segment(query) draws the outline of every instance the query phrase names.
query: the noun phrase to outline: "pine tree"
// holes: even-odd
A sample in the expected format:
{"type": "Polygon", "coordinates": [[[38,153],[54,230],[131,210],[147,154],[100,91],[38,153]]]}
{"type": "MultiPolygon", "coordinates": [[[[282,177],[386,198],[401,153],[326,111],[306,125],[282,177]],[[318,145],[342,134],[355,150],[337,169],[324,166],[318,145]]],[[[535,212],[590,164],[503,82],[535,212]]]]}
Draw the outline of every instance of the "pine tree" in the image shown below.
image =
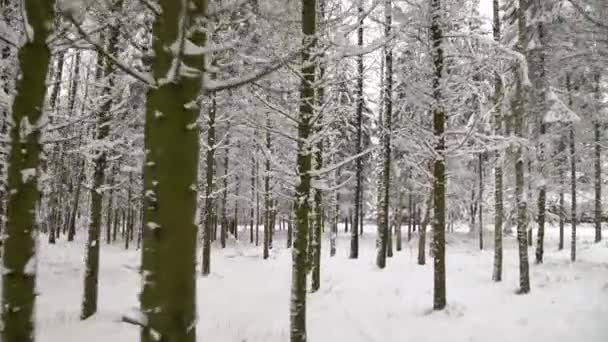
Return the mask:
{"type": "MultiPolygon", "coordinates": [[[[494,169],[495,175],[495,199],[494,204],[495,208],[494,213],[494,263],[492,279],[495,281],[502,281],[502,275],[503,251],[502,241],[503,219],[503,181],[502,158],[502,151],[496,151],[496,165],[494,169]]],[[[501,76],[497,73],[494,74],[494,103],[496,107],[494,118],[494,133],[499,136],[502,134],[502,115],[501,110],[503,86],[501,76]]],[[[493,37],[495,42],[499,43],[501,38],[501,29],[500,6],[499,0],[493,0],[493,37]]]]}
{"type": "Polygon", "coordinates": [[[206,29],[200,26],[207,14],[207,0],[185,1],[161,0],[159,15],[153,26],[153,42],[152,73],[155,85],[148,90],[145,123],[145,141],[144,196],[142,265],[143,289],[140,296],[141,310],[146,319],[141,331],[141,341],[194,342],[196,338],[196,285],[195,270],[197,229],[194,223],[197,199],[196,186],[198,170],[199,138],[196,124],[200,110],[197,99],[201,91],[205,55],[196,48],[185,53],[184,46],[204,47],[206,43],[206,29]]]}
{"type": "MultiPolygon", "coordinates": [[[[356,158],[355,173],[356,180],[355,193],[355,197],[354,206],[355,204],[354,222],[351,226],[350,259],[354,259],[358,258],[359,250],[359,224],[360,212],[362,208],[362,185],[363,161],[361,157],[356,158]]],[[[363,92],[364,84],[364,68],[363,55],[357,55],[357,69],[358,71],[357,80],[356,128],[356,133],[355,152],[358,156],[362,151],[363,123],[363,118],[364,96],[363,92]]],[[[363,0],[359,0],[358,7],[358,24],[357,33],[358,47],[363,48],[364,31],[363,27],[364,21],[364,17],[363,0]]]]}
{"type": "MultiPolygon", "coordinates": [[[[515,193],[517,213],[517,235],[519,255],[519,286],[518,293],[525,294],[530,291],[529,268],[527,242],[527,204],[524,198],[524,183],[525,177],[523,147],[519,142],[515,154],[515,170],[516,186],[515,193]]],[[[524,136],[525,96],[524,82],[523,78],[524,72],[524,66],[519,63],[515,75],[515,95],[513,112],[514,118],[514,132],[517,137],[523,138],[524,136]]],[[[518,32],[517,51],[524,54],[527,49],[526,26],[526,22],[524,0],[518,0],[518,5],[516,9],[516,16],[518,32]]]]}
{"type": "MultiPolygon", "coordinates": [[[[91,193],[91,219],[89,227],[86,250],[84,288],[81,313],[80,318],[84,320],[91,316],[97,311],[98,283],[100,243],[100,236],[102,220],[102,206],[103,194],[100,188],[103,184],[105,179],[104,177],[107,160],[107,152],[104,147],[97,151],[97,155],[94,161],[93,190],[91,193]]],[[[102,98],[105,98],[104,102],[100,109],[98,116],[97,140],[101,142],[107,139],[109,132],[109,128],[110,112],[113,101],[110,95],[115,85],[115,80],[113,76],[114,64],[107,60],[102,63],[100,57],[98,67],[104,67],[103,75],[108,78],[108,83],[102,92],[102,98]]],[[[110,29],[108,48],[109,55],[116,55],[120,30],[117,22],[110,29]]],[[[122,0],[117,0],[112,3],[112,8],[114,13],[120,12],[122,5],[122,0]]],[[[75,63],[79,64],[79,60],[75,63]]]]}
{"type": "MultiPolygon", "coordinates": [[[[576,261],[577,233],[577,192],[576,161],[576,149],[575,132],[574,121],[568,124],[569,142],[570,175],[571,187],[571,260],[572,262],[576,261]]],[[[571,108],[573,104],[571,79],[569,73],[566,77],[566,86],[569,98],[568,105],[571,108]]]]}
{"type": "Polygon", "coordinates": [[[445,188],[446,184],[445,169],[445,120],[446,115],[442,106],[442,100],[443,96],[441,87],[444,66],[443,35],[443,15],[440,0],[431,0],[431,25],[430,29],[434,72],[432,82],[434,104],[433,113],[433,132],[436,139],[434,148],[436,155],[433,167],[433,241],[434,267],[434,277],[433,310],[443,310],[446,305],[445,260],[445,188]]]}
{"type": "MultiPolygon", "coordinates": [[[[389,239],[391,239],[389,226],[390,190],[391,148],[392,114],[392,101],[393,83],[392,76],[393,72],[392,63],[392,49],[386,45],[384,53],[384,74],[385,82],[383,91],[384,97],[384,115],[382,136],[383,150],[382,180],[383,186],[381,187],[383,191],[380,212],[381,217],[378,232],[379,245],[376,263],[379,268],[384,268],[386,264],[387,251],[389,239]]],[[[392,20],[392,5],[391,0],[385,0],[384,9],[385,22],[384,25],[384,31],[385,39],[390,43],[392,20]]]]}
{"type": "Polygon", "coordinates": [[[300,102],[298,124],[298,151],[296,160],[299,179],[299,183],[296,187],[294,209],[296,217],[296,228],[293,252],[291,303],[290,342],[303,342],[307,341],[306,326],[306,300],[308,235],[309,223],[311,187],[312,153],[309,140],[312,133],[312,119],[314,112],[314,95],[315,69],[313,51],[312,47],[315,39],[316,29],[316,0],[302,0],[302,32],[304,36],[302,42],[303,47],[301,55],[301,69],[300,102]]]}
{"type": "Polygon", "coordinates": [[[3,239],[2,306],[2,321],[1,340],[5,342],[34,342],[34,314],[36,267],[36,258],[35,241],[36,237],[35,216],[35,208],[39,195],[37,187],[37,170],[41,148],[39,141],[40,137],[40,122],[46,89],[46,79],[51,57],[47,42],[54,20],[54,0],[23,0],[22,5],[23,21],[30,24],[25,27],[26,42],[18,51],[19,67],[22,75],[17,79],[16,92],[12,107],[12,126],[10,130],[10,152],[8,162],[8,188],[12,192],[7,201],[7,221],[3,239]]]}
{"type": "Polygon", "coordinates": [[[206,166],[205,209],[205,215],[203,231],[201,272],[203,276],[210,274],[211,254],[211,242],[215,217],[215,182],[215,164],[216,138],[215,134],[216,122],[216,107],[217,109],[216,93],[211,93],[211,105],[208,113],[207,122],[207,141],[206,166]]]}
{"type": "MultiPolygon", "coordinates": [[[[600,119],[599,117],[599,113],[596,113],[596,117],[593,121],[594,143],[594,192],[595,196],[594,201],[594,215],[595,235],[594,240],[596,243],[602,241],[602,171],[601,159],[602,157],[601,148],[602,132],[600,119]]],[[[602,96],[600,88],[601,84],[601,77],[598,71],[595,76],[595,87],[594,91],[595,95],[595,99],[599,104],[602,96]]]]}

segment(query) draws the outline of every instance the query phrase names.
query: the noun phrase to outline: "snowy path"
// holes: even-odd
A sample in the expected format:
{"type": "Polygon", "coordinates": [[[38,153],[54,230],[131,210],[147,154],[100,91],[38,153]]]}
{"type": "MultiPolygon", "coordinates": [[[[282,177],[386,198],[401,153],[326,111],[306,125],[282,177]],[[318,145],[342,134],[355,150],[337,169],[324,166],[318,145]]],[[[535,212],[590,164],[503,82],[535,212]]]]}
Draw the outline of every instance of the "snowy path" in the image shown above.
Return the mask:
{"type": "MultiPolygon", "coordinates": [[[[448,308],[443,312],[432,312],[432,265],[420,266],[416,264],[416,239],[388,262],[388,267],[381,272],[374,267],[374,236],[370,233],[364,234],[360,259],[351,261],[347,257],[348,236],[339,236],[337,257],[323,256],[321,291],[308,296],[308,332],[310,342],[341,341],[355,342],[452,341],[458,342],[479,341],[591,342],[608,341],[608,243],[590,244],[591,231],[582,231],[579,243],[579,260],[574,265],[569,262],[569,249],[557,253],[554,230],[549,232],[546,250],[546,264],[531,266],[532,293],[525,296],[513,295],[517,285],[516,255],[513,238],[509,237],[506,242],[504,280],[497,284],[490,280],[492,268],[491,232],[487,234],[488,249],[482,252],[476,249],[476,241],[460,234],[450,235],[447,253],[448,308]]],[[[269,260],[261,260],[261,247],[255,250],[246,242],[234,242],[225,250],[213,250],[212,274],[207,278],[198,278],[199,341],[228,342],[283,342],[288,340],[291,254],[283,248],[284,239],[280,236],[269,260]]],[[[39,290],[37,313],[37,341],[48,342],[131,342],[139,339],[137,327],[119,322],[121,316],[136,308],[139,289],[139,277],[135,271],[140,255],[134,251],[126,252],[118,246],[102,246],[99,313],[84,323],[78,320],[82,282],[82,244],[69,244],[61,240],[55,247],[41,242],[39,290]]]]}

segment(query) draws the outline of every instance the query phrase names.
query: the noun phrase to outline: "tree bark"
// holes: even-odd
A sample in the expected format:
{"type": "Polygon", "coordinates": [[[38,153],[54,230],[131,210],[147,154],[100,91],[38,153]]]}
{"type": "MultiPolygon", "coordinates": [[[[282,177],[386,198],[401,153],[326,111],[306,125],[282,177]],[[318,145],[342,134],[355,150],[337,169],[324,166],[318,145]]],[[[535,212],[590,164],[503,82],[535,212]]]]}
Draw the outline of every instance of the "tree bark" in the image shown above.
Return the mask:
{"type": "Polygon", "coordinates": [[[227,130],[225,139],[226,143],[226,147],[224,157],[224,175],[223,180],[222,199],[221,204],[222,208],[220,224],[220,242],[221,248],[225,248],[228,228],[229,225],[227,220],[228,188],[229,169],[230,155],[229,150],[230,152],[229,144],[230,146],[230,134],[229,130],[230,126],[230,121],[228,121],[226,126],[227,130]]]}
{"type": "Polygon", "coordinates": [[[295,209],[296,217],[296,233],[293,252],[291,307],[290,342],[306,342],[307,338],[306,329],[306,292],[308,236],[310,207],[311,183],[312,155],[309,140],[312,130],[311,120],[314,113],[314,98],[315,66],[313,62],[313,50],[309,43],[314,42],[316,31],[316,0],[302,0],[302,32],[304,36],[302,43],[304,47],[302,54],[300,97],[300,108],[298,124],[298,146],[297,163],[299,179],[299,183],[296,187],[295,209]]]}
{"type": "Polygon", "coordinates": [[[483,251],[483,190],[484,192],[483,183],[483,153],[480,153],[478,157],[478,168],[479,186],[478,207],[478,211],[479,233],[479,249],[483,251]]]}
{"type": "MultiPolygon", "coordinates": [[[[97,155],[94,162],[93,188],[91,192],[91,217],[88,232],[88,237],[86,249],[84,291],[80,318],[83,320],[93,315],[97,310],[98,284],[100,243],[100,238],[102,219],[102,206],[103,194],[101,188],[104,182],[107,159],[107,150],[103,147],[96,151],[97,155]]],[[[97,142],[103,142],[108,138],[110,129],[109,125],[110,117],[110,111],[113,103],[111,94],[116,84],[116,80],[113,75],[114,71],[114,64],[106,59],[103,76],[108,79],[108,84],[103,88],[102,95],[105,100],[102,105],[97,119],[98,123],[96,135],[97,142]]],[[[110,29],[110,34],[108,46],[108,53],[113,56],[117,54],[118,46],[118,40],[120,32],[120,28],[116,22],[110,29]]],[[[112,3],[112,11],[116,16],[122,9],[122,0],[117,0],[112,3]]],[[[73,111],[73,101],[70,110],[73,111]]],[[[75,63],[79,64],[79,57],[75,63]]]]}
{"type": "Polygon", "coordinates": [[[431,0],[431,29],[432,57],[434,66],[433,87],[433,98],[436,103],[433,109],[433,129],[434,135],[437,141],[434,148],[436,155],[434,162],[433,179],[433,205],[434,209],[433,224],[434,277],[433,310],[441,310],[445,308],[446,304],[445,263],[445,153],[445,140],[444,136],[445,126],[445,113],[441,105],[443,95],[441,87],[443,76],[444,59],[442,43],[443,37],[441,0],[431,0]]]}
{"type": "MultiPolygon", "coordinates": [[[[601,153],[601,144],[602,130],[600,121],[596,119],[593,123],[594,133],[594,191],[595,195],[594,202],[594,213],[595,237],[594,241],[597,243],[602,240],[602,228],[601,224],[602,216],[602,201],[601,197],[602,185],[602,176],[601,153]]],[[[599,72],[596,76],[596,88],[595,90],[597,102],[601,101],[601,88],[600,90],[601,78],[599,72]]]]}
{"type": "MultiPolygon", "coordinates": [[[[504,209],[503,208],[503,181],[502,156],[504,151],[498,150],[496,153],[496,165],[494,169],[495,174],[494,213],[494,262],[492,279],[497,282],[502,281],[503,249],[502,237],[504,209]]],[[[494,99],[496,110],[494,117],[494,133],[498,136],[503,135],[502,122],[502,113],[500,109],[503,97],[503,86],[501,76],[497,73],[494,74],[494,99]]],[[[501,24],[499,0],[493,0],[493,37],[495,42],[500,43],[501,37],[501,24]]]]}
{"type": "MultiPolygon", "coordinates": [[[[527,245],[527,204],[524,198],[525,174],[523,150],[523,146],[518,143],[515,154],[515,168],[516,188],[515,193],[517,213],[517,232],[519,263],[519,285],[518,294],[524,294],[529,293],[530,289],[528,252],[527,245]]],[[[514,130],[515,135],[520,138],[524,138],[524,133],[525,99],[524,87],[522,77],[523,71],[523,67],[520,63],[515,73],[515,87],[514,130]]],[[[518,26],[518,33],[517,50],[524,55],[527,48],[526,28],[524,0],[518,0],[518,7],[516,11],[518,26]]]]}
{"type": "Polygon", "coordinates": [[[208,114],[207,144],[208,148],[206,156],[206,182],[205,205],[205,216],[203,234],[201,271],[203,276],[210,274],[211,242],[215,218],[215,197],[214,193],[216,189],[215,182],[215,164],[216,138],[215,134],[216,122],[216,108],[217,110],[216,93],[211,93],[211,107],[208,114]]]}
{"type": "Polygon", "coordinates": [[[196,254],[197,228],[195,222],[197,199],[196,185],[198,176],[199,136],[196,124],[201,109],[195,104],[201,93],[204,78],[202,69],[205,64],[205,54],[183,53],[185,39],[196,46],[206,46],[206,32],[197,25],[207,17],[207,0],[181,1],[161,0],[159,14],[153,26],[153,47],[152,74],[157,85],[148,90],[147,96],[144,145],[146,150],[144,173],[144,194],[142,256],[142,278],[143,289],[140,296],[141,310],[147,324],[141,328],[141,342],[165,341],[170,342],[196,342],[196,254]],[[189,72],[180,74],[178,69],[173,76],[170,70],[172,65],[187,67],[189,72]],[[183,39],[176,52],[166,47],[183,39]]]}
{"type": "MultiPolygon", "coordinates": [[[[356,159],[355,174],[356,179],[355,194],[355,217],[354,222],[351,226],[351,230],[350,253],[349,258],[354,259],[358,258],[359,250],[359,219],[362,202],[362,182],[363,162],[361,157],[356,159]]],[[[358,72],[357,79],[357,97],[356,120],[356,144],[355,149],[358,156],[362,151],[362,133],[364,97],[363,91],[364,69],[363,55],[357,56],[357,68],[358,72]]],[[[363,46],[363,40],[364,34],[363,25],[364,17],[363,0],[359,0],[358,7],[358,27],[357,32],[358,46],[361,50],[363,46]]]]}
{"type": "Polygon", "coordinates": [[[46,88],[45,82],[50,62],[50,52],[46,42],[52,28],[48,23],[54,23],[53,8],[54,1],[25,0],[22,2],[24,18],[31,26],[31,35],[26,32],[26,43],[17,51],[21,76],[17,79],[16,92],[12,106],[12,126],[10,130],[10,152],[8,160],[8,187],[12,192],[7,201],[7,221],[3,239],[2,306],[2,320],[1,339],[5,342],[34,342],[34,316],[36,265],[36,250],[35,207],[39,196],[36,171],[41,150],[39,126],[46,88]]]}
{"type": "Polygon", "coordinates": [[[264,184],[264,232],[263,259],[269,259],[269,251],[271,248],[271,206],[270,183],[270,176],[271,168],[269,156],[271,152],[271,148],[272,144],[270,132],[270,118],[267,112],[266,123],[267,127],[266,132],[266,151],[267,155],[265,161],[264,184]]]}

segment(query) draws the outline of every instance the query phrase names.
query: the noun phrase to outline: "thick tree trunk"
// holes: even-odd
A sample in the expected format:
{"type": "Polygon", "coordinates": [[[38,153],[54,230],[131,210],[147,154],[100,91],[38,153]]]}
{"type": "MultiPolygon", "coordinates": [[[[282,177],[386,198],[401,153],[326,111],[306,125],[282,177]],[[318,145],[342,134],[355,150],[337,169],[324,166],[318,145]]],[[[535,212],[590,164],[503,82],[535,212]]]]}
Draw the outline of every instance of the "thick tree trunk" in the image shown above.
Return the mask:
{"type": "Polygon", "coordinates": [[[299,141],[298,145],[297,164],[299,179],[299,183],[296,188],[296,197],[294,202],[296,217],[296,232],[293,253],[291,305],[290,342],[306,342],[307,338],[306,327],[306,292],[308,236],[310,208],[312,156],[311,147],[308,141],[312,132],[311,120],[314,113],[314,97],[315,67],[313,61],[312,49],[311,45],[314,39],[316,28],[316,0],[302,0],[302,32],[304,36],[302,43],[304,47],[302,54],[302,65],[301,69],[302,79],[300,89],[300,109],[298,127],[298,135],[299,141]]]}
{"type": "Polygon", "coordinates": [[[27,40],[18,51],[18,57],[21,76],[17,80],[16,92],[12,106],[12,126],[10,130],[10,152],[8,160],[8,187],[13,193],[7,200],[7,220],[3,240],[3,250],[2,261],[3,265],[2,280],[2,319],[1,340],[5,342],[34,342],[34,314],[36,267],[35,242],[36,238],[35,221],[35,207],[39,196],[36,170],[38,166],[41,147],[39,142],[40,131],[31,127],[39,127],[46,89],[45,82],[50,61],[50,52],[46,42],[52,28],[53,18],[53,1],[25,0],[22,2],[24,18],[31,26],[31,35],[26,33],[27,40]]]}
{"type": "MultiPolygon", "coordinates": [[[[144,172],[144,190],[142,267],[143,287],[140,297],[142,313],[147,323],[141,330],[141,342],[165,341],[170,342],[194,342],[196,338],[196,279],[195,275],[197,228],[195,224],[197,193],[193,186],[197,181],[200,148],[198,130],[194,124],[199,116],[200,108],[194,105],[201,94],[203,67],[205,63],[205,54],[184,53],[182,44],[176,52],[166,47],[183,39],[188,39],[188,44],[206,46],[206,34],[201,28],[193,29],[207,16],[207,0],[181,1],[161,0],[159,15],[153,26],[153,51],[152,74],[158,85],[148,90],[146,107],[145,140],[146,157],[144,172]],[[165,79],[171,76],[171,66],[176,64],[188,69],[188,73],[175,72],[175,79],[165,79]],[[185,33],[187,37],[180,37],[180,32],[185,33]]],[[[215,145],[212,139],[210,146],[215,145]]],[[[207,258],[207,274],[209,264],[207,258]]]]}

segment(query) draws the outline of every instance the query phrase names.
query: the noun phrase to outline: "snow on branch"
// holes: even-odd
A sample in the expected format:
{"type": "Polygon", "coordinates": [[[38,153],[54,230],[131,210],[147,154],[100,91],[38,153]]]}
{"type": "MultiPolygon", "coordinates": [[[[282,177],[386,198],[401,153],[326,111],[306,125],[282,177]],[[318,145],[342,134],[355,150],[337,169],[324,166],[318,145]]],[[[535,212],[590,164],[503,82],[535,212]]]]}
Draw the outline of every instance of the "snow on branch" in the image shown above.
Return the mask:
{"type": "Polygon", "coordinates": [[[593,24],[599,27],[604,29],[608,29],[608,24],[605,24],[607,23],[601,21],[601,19],[597,19],[593,17],[575,0],[568,0],[569,3],[586,19],[593,24]]]}
{"type": "Polygon", "coordinates": [[[310,175],[314,177],[323,175],[339,168],[347,164],[375,151],[379,146],[373,146],[358,154],[352,156],[345,159],[340,162],[330,165],[321,169],[310,171],[310,175]]]}
{"type": "Polygon", "coordinates": [[[311,42],[300,49],[291,53],[259,71],[250,73],[242,77],[237,77],[221,81],[206,79],[203,85],[205,91],[210,92],[215,92],[224,90],[237,88],[258,80],[283,67],[299,56],[306,49],[310,48],[315,42],[313,39],[311,42]]]}
{"type": "Polygon", "coordinates": [[[67,17],[70,22],[75,26],[78,32],[82,37],[85,41],[94,46],[96,51],[100,54],[107,58],[117,67],[124,72],[138,80],[150,86],[155,87],[156,83],[150,75],[137,72],[106,51],[102,45],[92,39],[83,29],[70,14],[67,17]]]}

